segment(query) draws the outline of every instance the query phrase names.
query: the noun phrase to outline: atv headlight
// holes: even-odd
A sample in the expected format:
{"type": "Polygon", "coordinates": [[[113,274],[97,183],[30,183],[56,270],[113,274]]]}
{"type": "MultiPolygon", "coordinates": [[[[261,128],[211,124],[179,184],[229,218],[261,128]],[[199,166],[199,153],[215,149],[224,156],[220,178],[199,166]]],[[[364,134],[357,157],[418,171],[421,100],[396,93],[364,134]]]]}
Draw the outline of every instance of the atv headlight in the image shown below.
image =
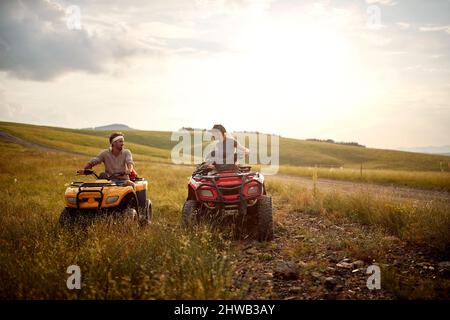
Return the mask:
{"type": "Polygon", "coordinates": [[[254,186],[249,187],[247,192],[249,193],[247,194],[255,194],[259,193],[259,187],[258,185],[254,185],[254,186]]]}
{"type": "Polygon", "coordinates": [[[212,198],[213,196],[213,194],[211,190],[205,189],[203,189],[199,191],[200,196],[203,197],[212,198]]]}
{"type": "Polygon", "coordinates": [[[72,204],[76,204],[76,198],[72,197],[68,197],[67,199],[68,203],[72,204]]]}
{"type": "Polygon", "coordinates": [[[119,196],[108,196],[106,200],[107,205],[108,204],[111,204],[115,202],[119,199],[119,196]]]}

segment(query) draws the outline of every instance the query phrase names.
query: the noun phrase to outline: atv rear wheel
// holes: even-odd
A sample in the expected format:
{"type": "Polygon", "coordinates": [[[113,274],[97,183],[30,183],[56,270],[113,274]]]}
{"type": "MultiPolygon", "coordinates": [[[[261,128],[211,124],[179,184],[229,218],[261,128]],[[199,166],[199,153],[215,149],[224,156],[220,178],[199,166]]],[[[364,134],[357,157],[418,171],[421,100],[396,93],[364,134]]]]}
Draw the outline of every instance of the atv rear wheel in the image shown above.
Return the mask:
{"type": "Polygon", "coordinates": [[[193,200],[188,200],[184,203],[182,211],[182,217],[181,221],[182,227],[187,228],[191,227],[197,223],[198,216],[197,218],[198,209],[199,205],[197,201],[193,200]]]}
{"type": "Polygon", "coordinates": [[[151,223],[152,213],[152,205],[150,200],[148,199],[147,198],[145,205],[145,207],[141,209],[142,211],[140,215],[139,216],[139,222],[140,226],[145,226],[150,224],[151,223]]]}
{"type": "Polygon", "coordinates": [[[273,239],[273,228],[272,205],[272,198],[268,196],[263,196],[258,200],[257,207],[257,215],[258,225],[257,223],[258,231],[258,241],[269,241],[273,239]]]}

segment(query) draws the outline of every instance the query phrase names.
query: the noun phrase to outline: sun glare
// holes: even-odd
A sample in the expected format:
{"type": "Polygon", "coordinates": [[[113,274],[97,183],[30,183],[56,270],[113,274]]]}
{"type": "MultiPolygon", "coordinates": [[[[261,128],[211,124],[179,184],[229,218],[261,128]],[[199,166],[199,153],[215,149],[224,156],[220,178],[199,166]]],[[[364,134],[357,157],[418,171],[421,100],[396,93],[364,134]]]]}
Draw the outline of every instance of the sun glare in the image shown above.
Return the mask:
{"type": "MultiPolygon", "coordinates": [[[[179,88],[180,93],[172,97],[174,105],[208,108],[214,106],[250,116],[251,112],[249,107],[257,105],[260,113],[279,113],[289,112],[292,117],[305,118],[320,117],[324,125],[345,117],[366,103],[370,95],[368,88],[375,88],[374,84],[369,82],[369,72],[363,68],[357,48],[346,34],[343,28],[338,28],[325,24],[273,20],[265,18],[258,21],[253,21],[242,28],[227,40],[228,51],[217,55],[190,58],[189,62],[173,59],[172,67],[171,87],[179,88]]],[[[231,112],[229,120],[239,125],[231,112]]]]}

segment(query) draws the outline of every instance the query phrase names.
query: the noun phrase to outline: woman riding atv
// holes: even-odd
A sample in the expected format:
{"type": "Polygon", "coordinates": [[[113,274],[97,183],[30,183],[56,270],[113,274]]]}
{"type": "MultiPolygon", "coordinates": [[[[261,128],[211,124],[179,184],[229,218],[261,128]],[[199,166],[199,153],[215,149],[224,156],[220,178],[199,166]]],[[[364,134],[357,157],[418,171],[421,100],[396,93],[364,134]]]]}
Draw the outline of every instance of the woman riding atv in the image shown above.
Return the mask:
{"type": "Polygon", "coordinates": [[[235,139],[226,136],[226,129],[221,125],[214,125],[212,133],[216,142],[214,150],[204,159],[207,161],[198,166],[189,180],[187,197],[181,213],[181,223],[183,227],[189,228],[203,221],[218,226],[231,226],[234,235],[242,239],[257,239],[261,241],[268,241],[273,240],[272,198],[267,194],[264,182],[264,176],[258,172],[252,172],[250,166],[240,166],[236,164],[238,158],[249,153],[248,149],[239,144],[235,139]]]}
{"type": "Polygon", "coordinates": [[[221,165],[228,166],[235,165],[240,155],[242,157],[249,154],[249,149],[243,146],[236,140],[232,137],[227,135],[226,130],[223,125],[219,124],[215,124],[212,129],[211,132],[216,143],[213,151],[205,157],[205,162],[208,169],[213,170],[217,170],[221,165]]]}

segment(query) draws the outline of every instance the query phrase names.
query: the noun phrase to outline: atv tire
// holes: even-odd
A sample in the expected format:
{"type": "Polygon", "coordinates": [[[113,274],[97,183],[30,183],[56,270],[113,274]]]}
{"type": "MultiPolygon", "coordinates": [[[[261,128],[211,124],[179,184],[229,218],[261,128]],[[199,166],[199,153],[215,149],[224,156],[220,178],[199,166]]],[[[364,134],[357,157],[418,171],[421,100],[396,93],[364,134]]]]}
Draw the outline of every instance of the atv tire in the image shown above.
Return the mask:
{"type": "Polygon", "coordinates": [[[195,224],[197,223],[197,218],[198,220],[197,214],[197,210],[199,205],[197,201],[193,200],[188,200],[184,203],[182,211],[182,219],[181,223],[183,228],[187,228],[191,227],[195,224]]]}
{"type": "Polygon", "coordinates": [[[66,208],[61,212],[59,220],[59,225],[62,227],[70,227],[74,225],[75,223],[75,217],[69,209],[66,208]]]}
{"type": "Polygon", "coordinates": [[[268,196],[263,196],[258,200],[257,207],[257,218],[258,224],[257,222],[258,234],[258,240],[262,242],[265,241],[269,241],[273,239],[273,228],[272,205],[272,198],[268,196]]]}
{"type": "Polygon", "coordinates": [[[139,215],[139,222],[140,226],[146,226],[150,224],[151,223],[152,213],[152,205],[150,200],[148,199],[147,198],[145,205],[145,207],[141,209],[143,214],[139,215]]]}

